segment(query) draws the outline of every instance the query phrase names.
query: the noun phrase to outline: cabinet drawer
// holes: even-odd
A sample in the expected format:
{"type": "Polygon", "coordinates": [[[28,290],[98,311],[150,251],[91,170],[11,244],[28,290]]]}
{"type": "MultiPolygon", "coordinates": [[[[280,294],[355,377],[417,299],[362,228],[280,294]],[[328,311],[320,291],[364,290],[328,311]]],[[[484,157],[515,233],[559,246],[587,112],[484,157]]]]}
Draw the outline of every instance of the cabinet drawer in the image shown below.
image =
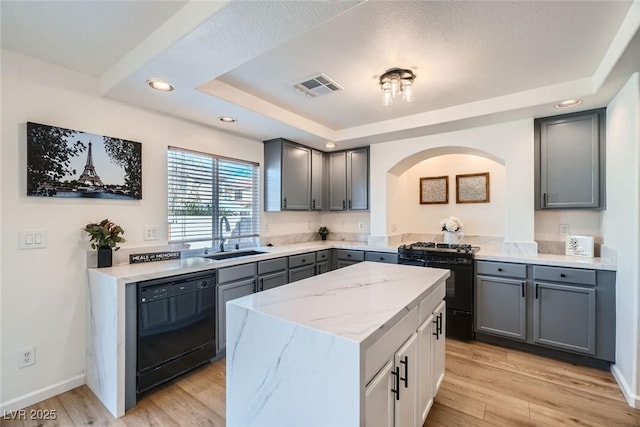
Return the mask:
{"type": "Polygon", "coordinates": [[[496,262],[477,261],[476,268],[476,273],[480,275],[498,276],[520,278],[526,278],[526,264],[520,264],[496,262]]]}
{"type": "Polygon", "coordinates": [[[256,267],[255,263],[251,263],[230,267],[222,268],[218,270],[218,283],[222,284],[246,278],[252,277],[256,275],[256,267]]]}
{"type": "Polygon", "coordinates": [[[368,261],[397,264],[398,257],[397,253],[373,252],[367,251],[365,254],[365,260],[368,261]]]}
{"type": "Polygon", "coordinates": [[[310,265],[306,266],[302,266],[297,268],[289,269],[288,273],[289,283],[295,282],[301,280],[312,277],[316,274],[316,270],[315,265],[310,265]]]}
{"type": "Polygon", "coordinates": [[[316,261],[315,253],[306,253],[289,257],[289,268],[293,268],[307,265],[314,264],[316,261]]]}
{"type": "Polygon", "coordinates": [[[287,269],[287,258],[278,258],[276,259],[267,260],[258,262],[258,275],[266,274],[283,270],[287,269]]]}
{"type": "Polygon", "coordinates": [[[596,286],[596,271],[594,270],[577,269],[560,267],[534,266],[533,269],[533,278],[536,280],[541,280],[588,285],[596,286]]]}
{"type": "Polygon", "coordinates": [[[317,262],[328,261],[330,258],[330,251],[328,250],[322,250],[324,251],[320,251],[316,252],[316,260],[317,262]]]}
{"type": "Polygon", "coordinates": [[[364,261],[364,251],[356,250],[347,250],[339,249],[337,252],[337,259],[342,260],[364,261]]]}
{"type": "Polygon", "coordinates": [[[443,281],[438,287],[431,292],[431,294],[422,300],[419,305],[419,324],[422,324],[431,314],[443,300],[445,298],[446,290],[446,282],[443,281]]]}

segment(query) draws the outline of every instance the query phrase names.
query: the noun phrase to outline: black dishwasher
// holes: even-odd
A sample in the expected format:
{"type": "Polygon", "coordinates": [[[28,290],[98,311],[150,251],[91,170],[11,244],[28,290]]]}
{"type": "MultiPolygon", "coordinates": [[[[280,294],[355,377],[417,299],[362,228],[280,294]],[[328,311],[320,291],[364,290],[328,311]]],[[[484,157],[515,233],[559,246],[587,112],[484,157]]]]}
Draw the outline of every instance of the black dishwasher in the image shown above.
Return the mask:
{"type": "Polygon", "coordinates": [[[136,389],[137,395],[215,358],[215,306],[215,271],[177,276],[137,283],[137,368],[136,389]]]}

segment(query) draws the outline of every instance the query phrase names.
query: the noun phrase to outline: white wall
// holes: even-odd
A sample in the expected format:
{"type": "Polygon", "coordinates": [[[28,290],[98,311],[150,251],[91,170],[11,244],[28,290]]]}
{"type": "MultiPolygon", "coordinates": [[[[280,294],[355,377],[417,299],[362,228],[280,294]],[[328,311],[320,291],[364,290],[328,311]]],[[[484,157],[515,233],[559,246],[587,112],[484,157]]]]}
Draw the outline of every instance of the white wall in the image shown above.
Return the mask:
{"type": "Polygon", "coordinates": [[[451,215],[459,217],[464,224],[463,231],[466,235],[499,236],[504,236],[505,206],[505,167],[493,160],[473,155],[463,154],[449,154],[435,157],[422,161],[409,169],[398,178],[402,184],[396,186],[397,192],[401,199],[402,220],[398,222],[401,226],[400,232],[438,234],[442,232],[439,223],[443,218],[451,215]],[[490,192],[490,203],[470,203],[460,204],[456,203],[456,174],[480,173],[489,172],[490,192]],[[420,177],[448,176],[449,184],[449,204],[420,205],[420,177]]]}
{"type": "Polygon", "coordinates": [[[1,305],[0,401],[3,405],[31,393],[42,397],[76,384],[84,373],[85,333],[85,290],[87,285],[86,252],[89,248],[88,240],[81,229],[86,223],[108,217],[125,228],[126,246],[141,246],[144,224],[161,224],[161,243],[166,241],[166,149],[171,145],[263,163],[262,143],[233,136],[185,121],[137,108],[98,96],[98,80],[8,51],[2,51],[2,64],[1,217],[2,240],[1,305]],[[128,139],[142,143],[143,157],[143,199],[138,201],[26,198],[26,121],[31,121],[128,139]],[[49,245],[45,250],[18,250],[18,233],[20,229],[47,229],[49,245]],[[36,365],[17,370],[16,353],[20,348],[36,346],[36,365]]]}
{"type": "Polygon", "coordinates": [[[606,156],[607,180],[607,210],[603,212],[602,225],[602,232],[605,245],[617,250],[616,299],[616,363],[612,370],[630,404],[640,409],[640,244],[640,75],[635,73],[608,106],[607,113],[606,156]]]}
{"type": "Polygon", "coordinates": [[[602,211],[582,210],[546,210],[535,212],[535,240],[562,241],[560,233],[560,224],[565,224],[569,225],[569,234],[574,235],[583,235],[594,236],[596,242],[602,242],[602,232],[601,228],[602,216],[602,211]]]}
{"type": "Polygon", "coordinates": [[[371,185],[371,234],[375,236],[394,234],[393,227],[398,227],[402,220],[404,206],[396,205],[398,186],[412,185],[401,177],[406,170],[423,160],[440,155],[458,153],[479,155],[504,164],[505,168],[505,218],[503,230],[498,235],[505,235],[505,240],[530,242],[534,240],[534,204],[533,119],[528,119],[506,123],[386,143],[372,145],[370,153],[371,185]]]}

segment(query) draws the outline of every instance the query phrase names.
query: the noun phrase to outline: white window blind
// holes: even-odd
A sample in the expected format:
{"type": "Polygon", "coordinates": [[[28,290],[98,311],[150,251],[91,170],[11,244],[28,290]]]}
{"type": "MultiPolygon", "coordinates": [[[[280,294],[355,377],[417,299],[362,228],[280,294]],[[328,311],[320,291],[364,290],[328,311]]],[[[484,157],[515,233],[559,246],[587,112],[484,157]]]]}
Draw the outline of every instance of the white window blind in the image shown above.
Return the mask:
{"type": "Polygon", "coordinates": [[[259,233],[259,203],[258,198],[259,166],[249,162],[224,158],[213,155],[169,147],[168,154],[168,203],[169,243],[191,243],[193,247],[218,246],[224,237],[226,244],[236,244],[244,246],[257,245],[259,233]],[[227,231],[225,226],[220,223],[223,216],[228,219],[231,231],[227,231]]]}

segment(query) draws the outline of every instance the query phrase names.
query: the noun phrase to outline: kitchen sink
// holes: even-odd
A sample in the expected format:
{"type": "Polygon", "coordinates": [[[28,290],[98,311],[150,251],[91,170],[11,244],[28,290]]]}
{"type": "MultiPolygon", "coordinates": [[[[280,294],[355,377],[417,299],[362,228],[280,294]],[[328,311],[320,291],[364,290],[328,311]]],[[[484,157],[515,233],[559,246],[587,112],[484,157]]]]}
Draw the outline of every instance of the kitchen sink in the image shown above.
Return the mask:
{"type": "Polygon", "coordinates": [[[249,250],[241,251],[221,252],[209,255],[205,255],[202,257],[214,260],[222,260],[240,257],[255,255],[267,253],[263,251],[249,250]]]}

